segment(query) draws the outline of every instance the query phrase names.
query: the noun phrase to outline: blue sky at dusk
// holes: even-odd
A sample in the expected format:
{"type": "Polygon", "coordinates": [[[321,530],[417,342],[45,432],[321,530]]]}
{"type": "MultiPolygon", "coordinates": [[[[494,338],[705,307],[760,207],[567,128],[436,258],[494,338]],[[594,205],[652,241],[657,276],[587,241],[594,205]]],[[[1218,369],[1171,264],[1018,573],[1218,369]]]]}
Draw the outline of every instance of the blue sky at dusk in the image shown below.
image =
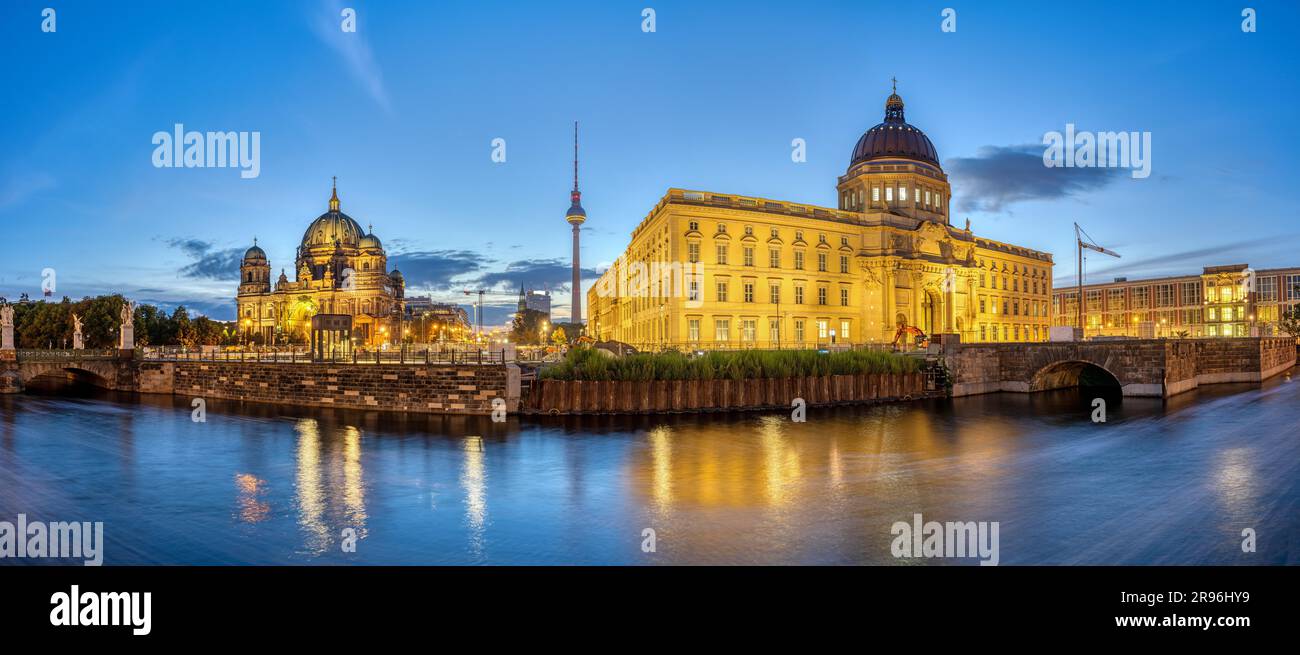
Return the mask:
{"type": "MultiPolygon", "coordinates": [[[[929,134],[954,185],[953,223],[969,218],[977,234],[1055,253],[1057,286],[1073,282],[1073,220],[1124,259],[1090,259],[1090,280],[1196,272],[1204,265],[1248,263],[1257,268],[1300,264],[1294,174],[1300,10],[1294,2],[1256,2],[1258,33],[1242,33],[1241,2],[1139,3],[945,2],[671,2],[658,0],[569,2],[76,2],[8,0],[0,8],[0,140],[1,296],[40,295],[41,270],[56,269],[59,297],[121,292],[138,301],[188,307],[222,320],[233,318],[238,258],[257,236],[273,265],[293,278],[293,254],[306,226],[326,209],[331,176],[338,176],[342,210],[374,230],[408,280],[408,293],[467,303],[460,290],[486,284],[515,294],[520,284],[556,290],[558,315],[567,315],[570,232],[563,218],[571,182],[572,120],[582,123],[583,264],[597,270],[618,257],[633,230],[670,186],[835,206],[835,185],[861,132],[881,121],[890,78],[897,75],[909,122],[929,134]],[[1046,169],[1040,166],[1043,134],[1071,123],[1084,131],[1151,131],[1151,176],[1137,181],[1126,170],[1046,169]],[[154,168],[152,135],[178,123],[191,130],[260,131],[260,176],[244,180],[234,168],[154,168]],[[357,10],[356,34],[338,29],[343,6],[357,10]],[[57,33],[41,32],[41,9],[57,10],[57,33]],[[957,33],[940,31],[944,7],[957,10],[957,33]],[[642,33],[641,9],[656,9],[657,32],[642,33]],[[807,141],[807,163],[790,161],[793,138],[807,141]],[[506,163],[491,161],[494,138],[506,139],[506,163]]],[[[512,300],[505,296],[487,322],[500,322],[512,300]]]]}

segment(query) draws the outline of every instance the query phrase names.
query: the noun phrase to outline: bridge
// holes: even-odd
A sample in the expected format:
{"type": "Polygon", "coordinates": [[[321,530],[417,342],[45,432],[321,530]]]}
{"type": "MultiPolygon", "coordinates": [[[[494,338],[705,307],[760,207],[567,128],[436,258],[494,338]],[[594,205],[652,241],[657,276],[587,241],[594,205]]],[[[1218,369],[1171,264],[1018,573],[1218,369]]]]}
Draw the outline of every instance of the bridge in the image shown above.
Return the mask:
{"type": "Polygon", "coordinates": [[[1127,396],[1167,397],[1191,390],[1202,384],[1263,381],[1288,370],[1296,364],[1296,339],[1278,337],[1274,338],[1234,338],[1166,339],[1030,343],[966,344],[947,342],[943,344],[944,359],[951,372],[954,397],[1001,391],[1028,393],[1081,385],[1116,386],[1127,396]]]}
{"type": "Polygon", "coordinates": [[[130,391],[135,390],[135,377],[137,368],[130,352],[113,349],[89,350],[33,350],[8,351],[11,357],[0,357],[0,392],[20,392],[33,380],[39,377],[56,377],[87,382],[106,389],[130,391]]]}

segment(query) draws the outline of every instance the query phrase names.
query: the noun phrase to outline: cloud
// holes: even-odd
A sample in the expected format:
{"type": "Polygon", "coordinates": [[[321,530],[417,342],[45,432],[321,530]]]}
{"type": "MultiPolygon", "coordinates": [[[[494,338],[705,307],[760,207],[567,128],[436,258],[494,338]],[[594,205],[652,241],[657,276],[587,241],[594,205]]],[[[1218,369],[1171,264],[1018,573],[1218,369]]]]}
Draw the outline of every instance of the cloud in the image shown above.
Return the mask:
{"type": "MultiPolygon", "coordinates": [[[[331,2],[332,11],[327,11],[318,15],[312,24],[313,31],[320,40],[331,48],[343,59],[349,73],[363,88],[379,106],[387,112],[391,109],[383,79],[382,72],[367,41],[362,35],[360,28],[355,32],[343,32],[341,28],[343,5],[337,2],[331,2]]],[[[360,23],[359,15],[356,20],[360,23]]]]}
{"type": "Polygon", "coordinates": [[[239,270],[244,252],[244,248],[214,249],[211,243],[196,239],[173,238],[168,240],[167,244],[184,252],[195,261],[183,267],[178,271],[181,276],[189,278],[225,281],[237,281],[240,275],[239,270]]]}
{"type": "MultiPolygon", "coordinates": [[[[488,289],[504,284],[513,290],[521,286],[532,288],[546,288],[556,290],[567,289],[572,278],[572,268],[570,262],[557,258],[514,261],[507,265],[504,271],[487,273],[481,276],[477,282],[488,289]]],[[[597,278],[600,272],[594,269],[586,268],[581,271],[584,278],[597,278]]]]}
{"type": "Polygon", "coordinates": [[[434,250],[396,253],[390,256],[390,266],[397,268],[401,271],[409,287],[437,290],[449,290],[456,286],[455,278],[484,271],[484,257],[479,253],[467,250],[434,250]]]}
{"type": "Polygon", "coordinates": [[[997,212],[1016,202],[1065,198],[1101,188],[1126,173],[1126,169],[1112,168],[1049,168],[1043,165],[1043,145],[1025,144],[1010,146],[983,146],[974,157],[955,157],[948,160],[946,166],[949,175],[957,183],[954,195],[958,197],[958,212],[978,211],[997,212]]]}
{"type": "MultiPolygon", "coordinates": [[[[1250,257],[1260,255],[1262,246],[1293,242],[1295,235],[1283,237],[1272,237],[1248,240],[1189,250],[1136,260],[1121,260],[1116,263],[1085,271],[1085,279],[1094,282],[1098,281],[1093,277],[1130,276],[1158,277],[1196,273],[1204,266],[1243,263],[1247,263],[1250,257]]],[[[1068,281],[1071,285],[1077,283],[1075,274],[1055,279],[1058,284],[1068,281]]],[[[1089,255],[1088,262],[1095,264],[1098,258],[1089,255]]]]}

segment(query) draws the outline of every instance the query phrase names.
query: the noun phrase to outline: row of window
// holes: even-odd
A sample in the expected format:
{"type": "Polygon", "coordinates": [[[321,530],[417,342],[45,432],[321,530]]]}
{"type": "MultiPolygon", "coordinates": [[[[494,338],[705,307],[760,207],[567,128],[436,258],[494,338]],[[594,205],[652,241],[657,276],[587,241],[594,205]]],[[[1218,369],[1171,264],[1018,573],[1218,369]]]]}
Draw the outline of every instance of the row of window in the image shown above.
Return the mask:
{"type": "MultiPolygon", "coordinates": [[[[817,340],[851,341],[851,320],[841,319],[836,323],[829,319],[814,319],[809,326],[809,319],[794,317],[791,321],[793,332],[793,342],[805,342],[810,335],[809,327],[817,340]]],[[[712,341],[726,343],[738,338],[741,343],[755,343],[758,339],[759,318],[748,318],[714,317],[712,324],[713,330],[712,341]]],[[[781,331],[782,319],[770,318],[765,320],[767,329],[767,340],[774,343],[784,340],[781,331]]],[[[702,340],[701,326],[704,318],[687,318],[687,341],[697,343],[702,340]]]]}
{"type": "Polygon", "coordinates": [[[1047,327],[1038,325],[1008,324],[990,324],[984,323],[979,326],[979,341],[985,342],[1038,341],[1046,340],[1048,333],[1047,327]]]}
{"type": "MultiPolygon", "coordinates": [[[[715,285],[715,300],[719,302],[728,302],[730,298],[730,285],[728,280],[716,280],[715,285]]],[[[756,302],[755,289],[756,285],[752,282],[742,282],[742,301],[748,303],[756,302]]],[[[782,303],[781,292],[781,286],[777,284],[769,284],[768,302],[772,304],[778,304],[782,303]]],[[[701,301],[697,279],[693,279],[689,282],[688,293],[688,301],[701,301]]],[[[839,290],[839,306],[849,306],[851,294],[850,286],[841,286],[839,290]]],[[[794,304],[798,305],[805,304],[805,285],[794,285],[794,304]]],[[[819,285],[817,289],[817,305],[828,305],[828,287],[819,285]]]]}
{"type": "Polygon", "coordinates": [[[998,289],[999,278],[1001,282],[1001,289],[1038,295],[1046,295],[1051,291],[1047,282],[1034,279],[1022,281],[1018,278],[1010,278],[1010,286],[1008,276],[1004,275],[1000,277],[995,275],[986,277],[986,273],[980,272],[979,287],[998,289]]]}
{"type": "MultiPolygon", "coordinates": [[[[771,239],[780,239],[780,229],[776,227],[769,227],[769,235],[771,239]]],[[[754,225],[743,225],[744,236],[754,236],[754,225]]],[[[794,242],[804,241],[804,230],[794,230],[794,242]]],[[[688,230],[698,232],[699,230],[699,221],[688,221],[688,230]]],[[[716,231],[720,234],[725,234],[728,232],[726,223],[719,223],[716,231]]],[[[826,233],[818,233],[818,243],[823,244],[829,244],[826,233]]],[[[840,236],[840,245],[845,246],[849,246],[849,240],[847,236],[840,236]]]]}
{"type": "MultiPolygon", "coordinates": [[[[729,265],[729,246],[725,244],[715,244],[715,263],[719,265],[729,265]]],[[[775,269],[782,268],[781,250],[777,248],[769,248],[767,267],[775,269]]],[[[743,246],[741,264],[748,267],[755,267],[755,248],[751,246],[743,246]]],[[[688,262],[693,263],[700,263],[700,244],[696,242],[688,242],[688,262]]],[[[795,250],[793,254],[793,270],[805,270],[805,252],[801,250],[795,250]]],[[[818,272],[828,272],[829,254],[824,252],[817,252],[816,263],[818,272]]],[[[838,255],[838,272],[844,274],[850,273],[850,257],[846,255],[838,255]]]]}
{"type": "Polygon", "coordinates": [[[1022,301],[1018,299],[996,298],[989,299],[985,296],[979,296],[979,314],[996,314],[1037,317],[1048,317],[1048,306],[1047,301],[1027,300],[1022,301]]]}
{"type": "MultiPolygon", "coordinates": [[[[902,185],[896,185],[884,186],[876,185],[871,187],[871,202],[873,206],[881,203],[883,197],[885,203],[893,204],[896,198],[899,203],[906,203],[910,202],[920,207],[939,213],[943,213],[943,196],[941,192],[919,187],[911,187],[911,200],[909,200],[909,187],[902,185]]],[[[841,193],[841,208],[852,210],[861,210],[864,206],[863,189],[854,189],[841,193]]]]}

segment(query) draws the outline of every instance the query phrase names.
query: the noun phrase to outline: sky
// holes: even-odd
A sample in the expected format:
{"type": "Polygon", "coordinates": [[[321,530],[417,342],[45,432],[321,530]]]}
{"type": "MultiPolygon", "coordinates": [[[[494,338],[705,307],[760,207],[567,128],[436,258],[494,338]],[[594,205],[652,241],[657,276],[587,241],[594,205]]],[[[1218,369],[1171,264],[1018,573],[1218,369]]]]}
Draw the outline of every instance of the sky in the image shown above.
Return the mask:
{"type": "Polygon", "coordinates": [[[909,121],[932,138],[954,189],[952,223],[970,219],[977,235],[1054,253],[1056,286],[1074,283],[1073,221],[1123,258],[1089,257],[1087,281],[1193,273],[1208,265],[1247,263],[1256,268],[1300,265],[1291,155],[1296,152],[1300,10],[1295,2],[1254,2],[1256,32],[1244,32],[1241,2],[901,2],[562,1],[546,2],[347,0],[207,3],[7,0],[0,4],[0,215],[0,297],[39,296],[47,268],[54,270],[55,297],[121,293],[139,301],[232,319],[239,258],[254,238],[292,279],[294,252],[309,222],[326,210],[332,176],[337,176],[342,210],[374,230],[414,294],[468,305],[463,289],[493,288],[485,323],[504,322],[521,286],[553,290],[556,319],[569,314],[570,229],[564,221],[572,175],[572,122],[581,121],[581,186],[588,219],[581,237],[586,286],[625,249],[632,230],[671,186],[835,206],[837,182],[861,133],[879,122],[894,77],[909,121]],[[1150,133],[1150,176],[1138,179],[1120,168],[1048,168],[1042,165],[1044,134],[1077,130],[1150,133]],[[154,133],[185,129],[258,134],[258,176],[245,178],[238,167],[156,167],[154,133]],[[791,161],[791,141],[807,142],[806,162],[791,161]],[[55,8],[55,32],[42,31],[46,6],[55,8]],[[356,32],[343,31],[344,9],[354,9],[356,32]],[[956,31],[943,31],[944,9],[954,9],[956,31]],[[644,32],[646,7],[654,10],[654,31],[644,32]]]}

